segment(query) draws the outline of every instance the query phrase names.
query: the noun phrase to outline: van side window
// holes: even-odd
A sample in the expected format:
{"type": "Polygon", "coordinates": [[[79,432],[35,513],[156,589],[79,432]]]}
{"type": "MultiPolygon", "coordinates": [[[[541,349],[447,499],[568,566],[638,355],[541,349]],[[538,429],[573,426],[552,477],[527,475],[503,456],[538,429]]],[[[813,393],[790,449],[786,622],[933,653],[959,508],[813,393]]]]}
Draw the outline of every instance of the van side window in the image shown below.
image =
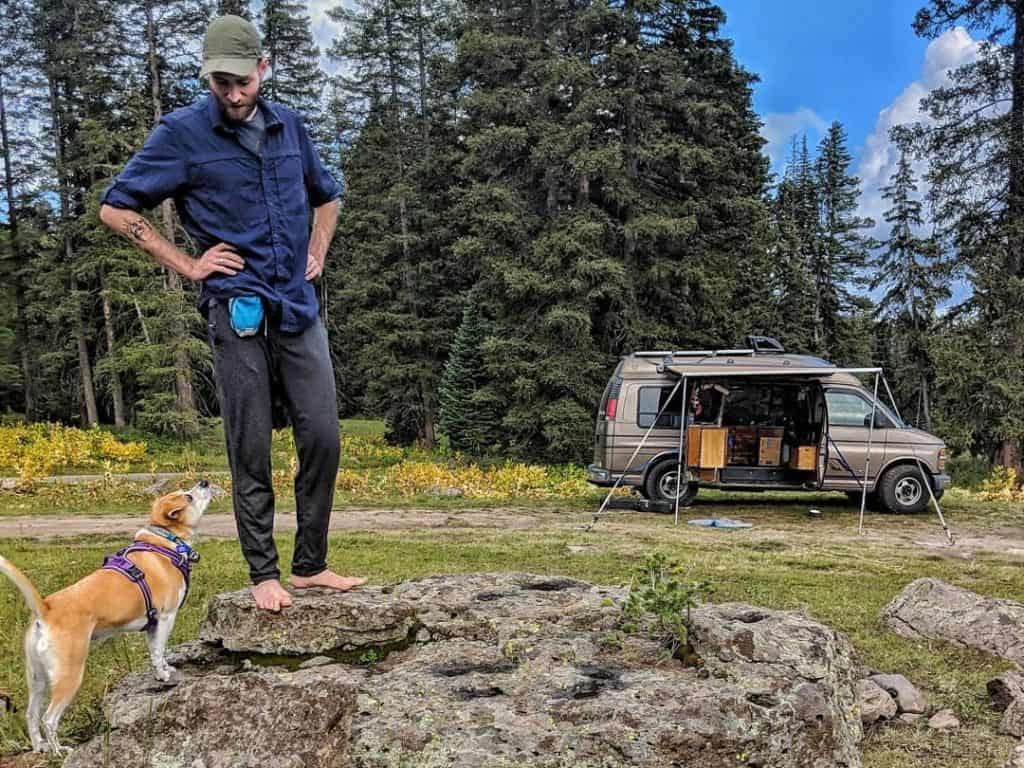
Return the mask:
{"type": "MultiPolygon", "coordinates": [[[[651,426],[672,392],[673,387],[655,387],[641,387],[639,391],[637,425],[641,428],[647,428],[651,426]]],[[[657,422],[657,428],[678,429],[680,425],[680,415],[682,387],[680,388],[672,399],[667,408],[657,422]]]]}
{"type": "MultiPolygon", "coordinates": [[[[871,403],[855,393],[836,390],[827,390],[826,397],[829,420],[829,425],[835,427],[866,427],[872,410],[871,403]]],[[[881,409],[876,410],[877,417],[876,426],[887,428],[892,426],[881,409]]]]}

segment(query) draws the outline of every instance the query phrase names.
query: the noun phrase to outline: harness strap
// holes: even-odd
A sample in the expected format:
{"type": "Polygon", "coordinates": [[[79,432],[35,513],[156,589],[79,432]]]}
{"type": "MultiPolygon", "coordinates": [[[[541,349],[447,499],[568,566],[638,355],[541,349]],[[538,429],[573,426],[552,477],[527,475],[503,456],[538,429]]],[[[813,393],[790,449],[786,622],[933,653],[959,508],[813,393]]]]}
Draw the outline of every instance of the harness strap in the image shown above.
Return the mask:
{"type": "Polygon", "coordinates": [[[185,594],[182,599],[182,605],[187,597],[190,585],[190,568],[189,559],[176,551],[142,542],[135,543],[105,558],[102,568],[120,573],[138,586],[142,594],[145,603],[147,623],[140,631],[150,631],[157,625],[157,612],[153,604],[152,594],[144,573],[138,566],[125,556],[130,553],[143,551],[152,552],[166,556],[183,576],[185,584],[185,594]]]}

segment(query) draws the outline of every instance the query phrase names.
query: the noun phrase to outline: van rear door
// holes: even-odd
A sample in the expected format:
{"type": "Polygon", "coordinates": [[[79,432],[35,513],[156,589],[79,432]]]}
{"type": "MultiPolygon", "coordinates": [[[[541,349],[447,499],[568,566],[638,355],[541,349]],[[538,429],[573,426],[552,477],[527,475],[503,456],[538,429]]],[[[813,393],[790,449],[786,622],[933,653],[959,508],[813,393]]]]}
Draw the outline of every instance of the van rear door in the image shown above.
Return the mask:
{"type": "Polygon", "coordinates": [[[601,468],[614,469],[611,452],[614,447],[615,421],[618,414],[619,400],[621,395],[623,380],[620,374],[623,363],[620,361],[606,387],[601,400],[595,424],[594,465],[601,468]]]}

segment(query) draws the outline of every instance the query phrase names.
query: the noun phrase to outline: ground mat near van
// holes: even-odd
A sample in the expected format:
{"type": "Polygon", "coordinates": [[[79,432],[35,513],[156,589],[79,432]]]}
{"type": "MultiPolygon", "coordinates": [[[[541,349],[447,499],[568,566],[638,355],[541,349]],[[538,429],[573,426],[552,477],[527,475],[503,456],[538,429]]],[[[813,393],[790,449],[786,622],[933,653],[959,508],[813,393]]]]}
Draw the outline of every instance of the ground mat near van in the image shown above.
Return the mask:
{"type": "Polygon", "coordinates": [[[752,523],[728,518],[714,518],[710,519],[695,519],[687,521],[689,525],[703,527],[727,529],[739,529],[752,527],[752,523]]]}

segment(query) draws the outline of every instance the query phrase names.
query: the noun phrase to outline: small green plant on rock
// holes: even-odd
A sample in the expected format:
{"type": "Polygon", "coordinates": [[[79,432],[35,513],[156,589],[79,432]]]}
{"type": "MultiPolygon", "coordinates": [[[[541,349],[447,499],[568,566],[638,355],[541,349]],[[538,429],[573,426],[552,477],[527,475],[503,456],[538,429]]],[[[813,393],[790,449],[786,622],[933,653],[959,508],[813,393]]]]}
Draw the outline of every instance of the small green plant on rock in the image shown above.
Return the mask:
{"type": "Polygon", "coordinates": [[[629,620],[623,624],[623,630],[628,632],[635,631],[639,621],[651,614],[656,622],[655,630],[662,639],[663,646],[670,657],[679,659],[688,665],[699,666],[701,662],[690,640],[692,633],[692,609],[698,605],[701,599],[714,591],[711,580],[685,581],[687,573],[677,563],[669,561],[663,553],[651,553],[646,556],[643,566],[637,569],[630,586],[629,594],[623,606],[623,614],[629,620]]]}

